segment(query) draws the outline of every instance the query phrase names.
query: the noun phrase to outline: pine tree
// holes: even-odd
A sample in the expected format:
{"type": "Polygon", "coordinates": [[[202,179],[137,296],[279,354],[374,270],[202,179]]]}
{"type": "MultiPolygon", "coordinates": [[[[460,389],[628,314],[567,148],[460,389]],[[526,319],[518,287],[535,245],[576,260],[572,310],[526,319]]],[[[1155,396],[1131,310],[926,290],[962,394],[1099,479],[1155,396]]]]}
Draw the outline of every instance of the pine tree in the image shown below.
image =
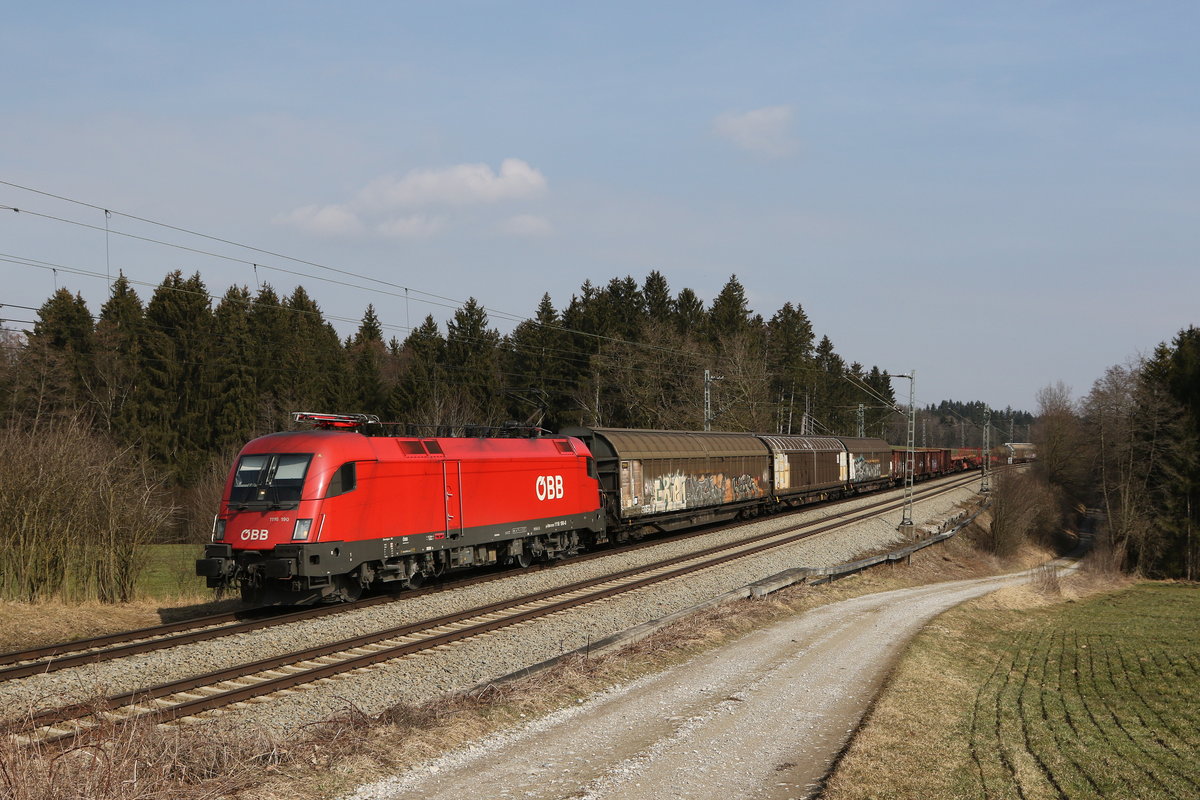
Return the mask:
{"type": "Polygon", "coordinates": [[[605,337],[623,340],[629,340],[636,337],[646,319],[645,301],[637,283],[630,275],[622,279],[613,278],[597,296],[592,308],[594,315],[594,330],[605,337]]]}
{"type": "Polygon", "coordinates": [[[61,287],[39,308],[38,316],[21,357],[18,369],[18,406],[35,421],[44,416],[77,411],[87,405],[87,388],[93,379],[93,358],[94,342],[93,319],[82,296],[61,287]]]}
{"type": "Polygon", "coordinates": [[[786,430],[789,414],[793,410],[797,394],[803,396],[805,388],[811,381],[812,374],[813,328],[802,308],[787,302],[780,308],[766,325],[766,358],[770,380],[770,393],[779,405],[779,419],[775,426],[780,430],[786,430]]]}
{"type": "Polygon", "coordinates": [[[95,377],[90,393],[98,427],[114,434],[124,443],[129,444],[137,439],[135,411],[139,389],[137,378],[142,349],[142,339],[145,333],[144,309],[140,299],[122,272],[112,286],[109,298],[102,307],[96,329],[95,377]]]}
{"type": "Polygon", "coordinates": [[[144,337],[139,382],[144,390],[138,398],[137,417],[146,451],[157,461],[169,467],[177,480],[186,482],[198,473],[211,446],[211,427],[208,420],[214,397],[213,389],[205,383],[205,364],[213,346],[211,336],[212,318],[209,295],[198,273],[185,280],[178,269],[168,275],[155,291],[145,310],[146,333],[144,337]]]}
{"type": "Polygon", "coordinates": [[[708,332],[710,340],[717,344],[722,338],[744,334],[750,329],[751,315],[744,288],[735,275],[732,275],[713,302],[708,314],[708,332]]]}
{"type": "Polygon", "coordinates": [[[851,402],[849,385],[845,379],[846,367],[844,360],[835,351],[832,343],[828,336],[823,336],[814,353],[815,365],[817,370],[812,392],[812,413],[824,428],[824,432],[845,434],[852,432],[856,426],[851,422],[852,416],[849,409],[851,402]]]}
{"type": "MultiPolygon", "coordinates": [[[[896,404],[896,396],[889,376],[876,365],[872,367],[864,379],[871,392],[863,402],[869,407],[865,415],[865,422],[868,433],[878,433],[883,425],[892,418],[894,408],[896,404]]],[[[930,440],[930,446],[946,446],[949,444],[930,440]]]]}
{"type": "Polygon", "coordinates": [[[382,325],[374,309],[373,304],[369,304],[363,317],[360,326],[348,348],[351,361],[351,405],[356,412],[385,416],[388,410],[389,389],[385,385],[383,377],[383,366],[386,350],[383,340],[382,325]]]}
{"type": "Polygon", "coordinates": [[[396,421],[422,426],[421,432],[427,434],[437,427],[446,423],[446,407],[450,394],[442,364],[445,359],[445,341],[434,318],[429,314],[420,326],[412,330],[401,345],[399,377],[389,400],[389,416],[396,421]]]}
{"type": "Polygon", "coordinates": [[[285,368],[279,376],[282,382],[279,394],[285,410],[289,412],[311,410],[336,412],[348,408],[350,400],[346,395],[346,383],[347,356],[337,332],[324,318],[318,304],[299,285],[285,301],[287,331],[282,360],[285,368]]]}
{"type": "Polygon", "coordinates": [[[1158,523],[1169,538],[1163,573],[1175,577],[1182,577],[1190,581],[1200,577],[1200,543],[1197,534],[1200,530],[1200,329],[1192,326],[1178,333],[1169,346],[1160,346],[1145,370],[1147,383],[1166,388],[1180,413],[1166,436],[1175,440],[1167,455],[1156,468],[1160,475],[1157,479],[1158,523]]]}
{"type": "Polygon", "coordinates": [[[654,270],[649,273],[642,287],[642,295],[645,305],[646,314],[651,322],[665,323],[672,318],[675,312],[675,302],[666,279],[659,271],[654,270]]]}
{"type": "Polygon", "coordinates": [[[512,388],[509,416],[514,419],[540,418],[543,426],[556,429],[568,420],[565,410],[570,406],[568,372],[565,361],[569,343],[549,294],[543,294],[534,320],[521,321],[507,339],[507,355],[505,369],[512,388]]]}
{"type": "Polygon", "coordinates": [[[250,323],[251,297],[248,288],[233,286],[226,293],[213,313],[213,344],[212,353],[206,364],[207,377],[206,383],[214,392],[211,408],[211,440],[216,452],[223,453],[240,446],[256,432],[258,402],[255,377],[252,365],[254,343],[250,336],[250,323]]]}
{"type": "Polygon", "coordinates": [[[447,327],[445,368],[452,384],[458,387],[464,404],[458,420],[459,424],[499,425],[503,421],[504,401],[499,366],[499,333],[488,328],[488,318],[485,310],[474,298],[470,298],[454,314],[447,327]]]}
{"type": "Polygon", "coordinates": [[[694,336],[700,333],[705,324],[706,316],[703,303],[693,290],[689,288],[684,288],[679,293],[675,302],[675,319],[677,331],[685,335],[694,336]]]}
{"type": "Polygon", "coordinates": [[[291,315],[271,285],[263,283],[254,298],[248,316],[249,333],[254,345],[251,364],[256,386],[258,426],[263,429],[277,429],[287,423],[291,409],[288,387],[288,375],[292,368],[288,360],[292,343],[291,315]]]}

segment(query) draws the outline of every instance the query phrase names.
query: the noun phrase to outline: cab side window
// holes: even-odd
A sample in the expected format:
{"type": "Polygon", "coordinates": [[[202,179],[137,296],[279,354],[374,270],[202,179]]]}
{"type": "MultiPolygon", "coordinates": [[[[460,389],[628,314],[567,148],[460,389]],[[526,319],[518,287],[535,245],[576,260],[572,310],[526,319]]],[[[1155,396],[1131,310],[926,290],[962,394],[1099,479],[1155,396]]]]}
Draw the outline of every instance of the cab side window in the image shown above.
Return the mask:
{"type": "Polygon", "coordinates": [[[347,462],[336,471],[331,479],[325,496],[328,498],[344,494],[354,490],[356,487],[356,466],[355,462],[347,462]]]}

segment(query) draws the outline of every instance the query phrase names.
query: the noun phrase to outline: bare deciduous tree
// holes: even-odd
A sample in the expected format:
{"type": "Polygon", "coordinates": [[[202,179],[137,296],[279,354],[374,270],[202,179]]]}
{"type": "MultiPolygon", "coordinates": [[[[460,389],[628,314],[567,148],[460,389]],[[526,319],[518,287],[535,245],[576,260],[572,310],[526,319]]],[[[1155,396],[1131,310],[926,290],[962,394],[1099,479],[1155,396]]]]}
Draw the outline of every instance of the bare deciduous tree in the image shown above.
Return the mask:
{"type": "Polygon", "coordinates": [[[13,424],[0,431],[0,462],[6,465],[5,479],[0,482],[0,517],[7,521],[0,528],[0,597],[28,601],[57,597],[70,601],[92,598],[107,602],[132,600],[145,544],[156,538],[168,521],[172,509],[161,500],[161,483],[148,473],[144,460],[96,435],[76,416],[32,426],[13,424]]]}
{"type": "Polygon", "coordinates": [[[1037,475],[1029,472],[1001,474],[997,479],[992,498],[992,521],[989,538],[985,543],[987,549],[1000,556],[1008,556],[1015,553],[1023,541],[1028,540],[1050,545],[1062,526],[1061,503],[1054,489],[1037,475]]]}

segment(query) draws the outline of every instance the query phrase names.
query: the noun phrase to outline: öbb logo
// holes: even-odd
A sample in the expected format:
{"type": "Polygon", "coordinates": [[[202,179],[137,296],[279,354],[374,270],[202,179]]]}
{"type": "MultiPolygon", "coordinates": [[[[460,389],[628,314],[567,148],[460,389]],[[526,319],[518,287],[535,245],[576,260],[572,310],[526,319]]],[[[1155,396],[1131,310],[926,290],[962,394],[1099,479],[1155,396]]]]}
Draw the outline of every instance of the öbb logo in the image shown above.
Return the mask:
{"type": "Polygon", "coordinates": [[[536,488],[536,493],[539,500],[560,499],[564,496],[563,480],[561,475],[541,475],[537,477],[536,488]]]}

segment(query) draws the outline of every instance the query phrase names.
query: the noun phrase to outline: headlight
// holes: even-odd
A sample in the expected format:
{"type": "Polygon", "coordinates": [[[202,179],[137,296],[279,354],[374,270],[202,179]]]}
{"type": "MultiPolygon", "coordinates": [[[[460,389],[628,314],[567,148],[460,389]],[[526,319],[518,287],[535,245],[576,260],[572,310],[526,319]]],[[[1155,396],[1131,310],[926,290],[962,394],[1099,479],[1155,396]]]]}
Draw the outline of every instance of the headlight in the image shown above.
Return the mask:
{"type": "Polygon", "coordinates": [[[223,541],[225,536],[226,520],[214,518],[213,537],[213,541],[223,541]]]}
{"type": "Polygon", "coordinates": [[[309,536],[313,520],[311,518],[307,519],[297,519],[295,525],[292,537],[293,540],[306,540],[309,536]]]}

